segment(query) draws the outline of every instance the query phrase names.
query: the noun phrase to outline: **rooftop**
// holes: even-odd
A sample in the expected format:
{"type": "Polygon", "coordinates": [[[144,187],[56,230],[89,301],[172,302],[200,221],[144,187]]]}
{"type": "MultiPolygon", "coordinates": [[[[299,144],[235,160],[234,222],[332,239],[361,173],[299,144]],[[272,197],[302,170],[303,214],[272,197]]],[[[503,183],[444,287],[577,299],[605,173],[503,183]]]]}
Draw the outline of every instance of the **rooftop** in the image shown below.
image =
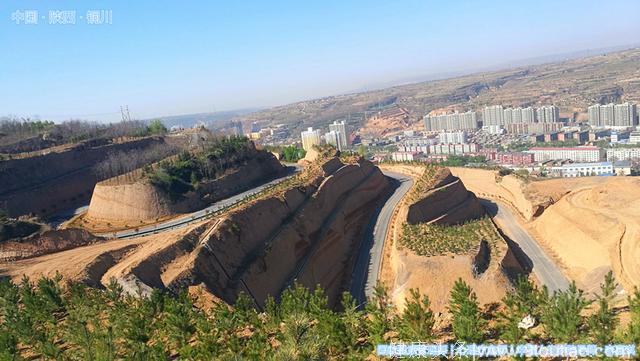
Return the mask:
{"type": "Polygon", "coordinates": [[[599,148],[595,146],[583,146],[579,147],[533,147],[528,150],[533,151],[542,151],[547,150],[560,151],[564,150],[573,151],[580,151],[595,150],[599,150],[599,148]]]}

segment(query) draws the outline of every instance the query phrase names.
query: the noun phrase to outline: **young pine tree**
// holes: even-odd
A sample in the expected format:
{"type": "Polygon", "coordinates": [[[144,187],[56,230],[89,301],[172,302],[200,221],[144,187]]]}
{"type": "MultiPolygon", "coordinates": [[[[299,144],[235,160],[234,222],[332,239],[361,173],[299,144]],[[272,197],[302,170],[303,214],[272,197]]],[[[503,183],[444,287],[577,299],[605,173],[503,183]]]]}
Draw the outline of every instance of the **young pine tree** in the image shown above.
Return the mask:
{"type": "Polygon", "coordinates": [[[369,337],[369,341],[373,346],[390,340],[385,340],[385,334],[391,330],[392,322],[391,314],[392,305],[386,288],[382,283],[378,283],[374,289],[374,297],[369,301],[365,307],[365,311],[368,315],[366,323],[366,327],[369,337]]]}
{"type": "Polygon", "coordinates": [[[536,309],[540,299],[540,293],[536,287],[526,278],[519,278],[516,284],[516,288],[514,292],[509,292],[502,300],[505,306],[504,311],[498,313],[498,328],[501,340],[511,344],[516,344],[526,340],[529,335],[529,330],[520,327],[519,324],[526,316],[534,316],[536,313],[536,309]]]}
{"type": "Polygon", "coordinates": [[[545,302],[542,314],[542,322],[547,335],[554,341],[560,343],[572,343],[576,341],[583,331],[585,326],[585,321],[582,313],[590,303],[585,298],[582,291],[577,288],[575,282],[572,282],[568,290],[556,292],[545,302]]]}
{"type": "Polygon", "coordinates": [[[615,290],[617,286],[612,272],[610,270],[605,277],[604,283],[601,286],[601,294],[596,297],[598,308],[597,312],[592,315],[588,321],[589,327],[591,332],[592,340],[599,345],[604,345],[609,344],[613,341],[615,330],[619,322],[617,315],[612,311],[611,303],[615,294],[615,290]]]}
{"type": "Polygon", "coordinates": [[[628,297],[630,315],[631,319],[626,332],[627,340],[632,342],[640,346],[640,290],[637,288],[635,288],[633,296],[628,297]]]}
{"type": "Polygon", "coordinates": [[[433,338],[433,328],[435,321],[433,313],[430,309],[430,300],[426,294],[421,299],[419,290],[415,289],[410,289],[410,298],[406,299],[405,309],[402,314],[396,317],[395,327],[399,334],[399,339],[406,342],[429,341],[433,338]]]}
{"type": "Polygon", "coordinates": [[[482,317],[476,295],[466,283],[462,279],[458,279],[455,284],[451,292],[450,299],[449,310],[453,316],[452,325],[454,335],[457,340],[469,343],[480,343],[483,339],[483,329],[486,322],[482,317]]]}

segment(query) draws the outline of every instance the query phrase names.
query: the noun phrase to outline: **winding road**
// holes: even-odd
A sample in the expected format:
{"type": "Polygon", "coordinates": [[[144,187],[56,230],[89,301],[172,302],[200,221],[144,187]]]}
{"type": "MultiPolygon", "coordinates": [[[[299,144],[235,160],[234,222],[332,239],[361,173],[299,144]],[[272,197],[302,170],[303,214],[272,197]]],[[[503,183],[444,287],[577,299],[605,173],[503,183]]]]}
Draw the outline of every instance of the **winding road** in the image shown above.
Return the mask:
{"type": "Polygon", "coordinates": [[[506,206],[502,204],[484,199],[480,199],[481,202],[493,217],[502,232],[519,246],[531,262],[533,272],[539,281],[548,288],[550,292],[566,290],[569,286],[569,282],[560,270],[536,242],[520,225],[511,210],[506,206]]]}
{"type": "Polygon", "coordinates": [[[377,207],[365,232],[354,268],[353,277],[351,283],[350,292],[358,304],[361,305],[365,303],[367,298],[373,295],[373,291],[378,279],[381,265],[383,249],[393,212],[400,201],[411,188],[413,184],[413,179],[407,175],[383,170],[384,175],[394,180],[397,186],[389,198],[377,207]]]}

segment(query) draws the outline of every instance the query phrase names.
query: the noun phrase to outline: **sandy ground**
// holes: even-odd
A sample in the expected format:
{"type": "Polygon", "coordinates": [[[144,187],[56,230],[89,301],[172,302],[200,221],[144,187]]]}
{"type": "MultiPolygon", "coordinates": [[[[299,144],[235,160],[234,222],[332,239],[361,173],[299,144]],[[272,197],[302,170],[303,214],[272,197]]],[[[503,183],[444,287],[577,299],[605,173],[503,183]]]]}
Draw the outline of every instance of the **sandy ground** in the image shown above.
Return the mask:
{"type": "Polygon", "coordinates": [[[404,304],[404,300],[408,295],[411,288],[419,288],[421,293],[429,296],[433,312],[445,312],[449,301],[451,289],[458,278],[462,278],[477,293],[479,304],[486,304],[500,301],[504,296],[509,285],[508,280],[499,272],[487,272],[478,278],[474,277],[472,273],[472,257],[467,255],[425,257],[416,255],[409,251],[401,250],[398,254],[398,267],[393,289],[391,294],[395,304],[402,310],[404,304]]]}
{"type": "Polygon", "coordinates": [[[33,258],[5,263],[0,263],[0,274],[9,276],[15,281],[19,281],[23,276],[27,276],[32,279],[36,279],[44,276],[49,277],[53,276],[58,272],[66,279],[73,280],[77,280],[83,277],[86,266],[96,259],[99,255],[133,245],[140,245],[151,240],[151,237],[142,237],[137,239],[117,240],[105,241],[105,242],[33,258]]]}
{"type": "Polygon", "coordinates": [[[567,276],[576,282],[579,287],[587,291],[596,291],[608,270],[613,270],[617,280],[628,293],[640,284],[640,199],[640,179],[632,177],[601,177],[565,178],[523,182],[512,176],[505,177],[497,184],[494,171],[459,168],[452,168],[452,172],[463,180],[465,186],[481,197],[492,199],[499,199],[509,204],[520,213],[522,223],[527,230],[555,260],[560,265],[567,276]],[[547,205],[542,214],[537,217],[532,217],[538,203],[547,205]]]}
{"type": "Polygon", "coordinates": [[[103,283],[108,282],[111,277],[121,277],[129,272],[131,268],[157,251],[171,244],[180,238],[180,237],[201,223],[158,234],[121,240],[111,240],[100,243],[33,258],[11,262],[0,263],[0,275],[10,276],[15,281],[19,281],[25,275],[33,279],[43,276],[52,277],[58,272],[66,279],[77,280],[83,279],[86,275],[85,271],[88,265],[100,255],[127,247],[134,246],[116,265],[107,270],[102,279],[103,283]]]}

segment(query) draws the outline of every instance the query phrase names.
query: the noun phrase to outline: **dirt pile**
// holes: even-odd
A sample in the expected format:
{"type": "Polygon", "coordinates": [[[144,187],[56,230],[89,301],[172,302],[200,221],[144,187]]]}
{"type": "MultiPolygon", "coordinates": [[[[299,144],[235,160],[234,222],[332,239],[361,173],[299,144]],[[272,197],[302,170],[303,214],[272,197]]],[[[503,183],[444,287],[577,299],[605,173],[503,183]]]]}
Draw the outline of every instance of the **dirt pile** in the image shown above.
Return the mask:
{"type": "Polygon", "coordinates": [[[238,193],[283,174],[284,168],[270,152],[254,150],[254,154],[246,161],[229,170],[223,175],[213,180],[201,182],[195,190],[187,193],[178,199],[171,198],[167,193],[153,185],[148,179],[142,178],[132,182],[114,182],[110,181],[100,182],[95,186],[88,211],[84,219],[89,224],[125,224],[133,226],[151,222],[178,214],[191,212],[203,208],[216,201],[238,193]]]}

